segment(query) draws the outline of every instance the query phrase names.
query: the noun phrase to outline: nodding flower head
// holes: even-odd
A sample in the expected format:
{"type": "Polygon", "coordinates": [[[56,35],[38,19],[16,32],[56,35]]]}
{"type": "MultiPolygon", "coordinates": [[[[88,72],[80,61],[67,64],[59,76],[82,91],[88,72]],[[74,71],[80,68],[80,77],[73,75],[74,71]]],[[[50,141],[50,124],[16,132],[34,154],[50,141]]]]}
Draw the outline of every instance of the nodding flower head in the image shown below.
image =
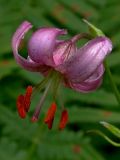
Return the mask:
{"type": "MultiPolygon", "coordinates": [[[[28,57],[26,58],[22,57],[18,52],[19,47],[21,42],[24,37],[25,33],[29,31],[32,27],[31,23],[25,21],[19,26],[17,30],[14,34],[12,40],[12,46],[14,57],[16,61],[20,66],[29,71],[33,72],[37,72],[41,73],[44,77],[43,81],[38,84],[34,87],[29,86],[26,91],[26,95],[19,95],[17,101],[17,106],[18,112],[21,118],[25,118],[30,106],[31,101],[38,90],[45,88],[44,92],[36,108],[32,118],[33,122],[37,121],[42,107],[46,97],[52,85],[53,95],[53,101],[56,102],[56,95],[59,85],[62,81],[65,86],[73,89],[79,92],[85,93],[93,91],[97,89],[100,85],[102,81],[104,70],[103,62],[106,56],[110,53],[112,49],[112,45],[111,40],[104,36],[94,38],[94,39],[90,40],[84,45],[80,48],[77,48],[76,43],[79,39],[86,38],[86,34],[80,34],[76,35],[70,39],[64,40],[59,40],[58,38],[59,36],[67,34],[67,31],[64,29],[53,28],[47,27],[41,28],[35,31],[28,42],[28,57]]],[[[52,103],[51,107],[49,108],[48,113],[45,119],[45,122],[51,130],[56,110],[56,104],[52,103]]],[[[63,109],[60,121],[59,128],[60,130],[64,128],[68,120],[68,114],[66,109],[63,109]]]]}

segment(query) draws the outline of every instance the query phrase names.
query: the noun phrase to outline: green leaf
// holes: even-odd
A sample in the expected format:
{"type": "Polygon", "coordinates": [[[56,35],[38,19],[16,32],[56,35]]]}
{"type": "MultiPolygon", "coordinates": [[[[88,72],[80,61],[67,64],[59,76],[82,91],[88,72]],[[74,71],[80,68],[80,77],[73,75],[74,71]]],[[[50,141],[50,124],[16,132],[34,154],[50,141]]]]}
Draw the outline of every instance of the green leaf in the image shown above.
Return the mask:
{"type": "Polygon", "coordinates": [[[69,110],[70,123],[71,122],[87,123],[95,123],[101,121],[105,121],[113,123],[120,123],[120,113],[115,112],[107,110],[97,109],[93,108],[89,108],[86,106],[83,107],[79,106],[81,107],[72,106],[69,110]]]}
{"type": "Polygon", "coordinates": [[[120,129],[119,129],[113,125],[110,124],[104,121],[101,121],[100,124],[101,124],[106,128],[112,133],[119,138],[120,138],[120,129]]]}
{"type": "Polygon", "coordinates": [[[90,32],[93,37],[100,36],[104,36],[104,34],[101,30],[96,27],[91,23],[89,22],[85,19],[82,20],[88,25],[89,29],[90,32]]]}
{"type": "Polygon", "coordinates": [[[88,133],[93,133],[97,134],[102,137],[111,144],[116,147],[120,147],[120,143],[115,142],[112,140],[107,136],[105,134],[98,130],[89,130],[88,133]]]}

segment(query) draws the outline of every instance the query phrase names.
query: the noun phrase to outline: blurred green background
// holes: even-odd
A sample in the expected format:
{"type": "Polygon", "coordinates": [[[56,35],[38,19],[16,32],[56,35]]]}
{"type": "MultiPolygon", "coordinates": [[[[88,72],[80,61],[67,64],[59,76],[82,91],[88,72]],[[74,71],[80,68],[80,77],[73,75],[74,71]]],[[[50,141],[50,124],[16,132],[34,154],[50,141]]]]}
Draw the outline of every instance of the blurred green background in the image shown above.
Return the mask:
{"type": "Polygon", "coordinates": [[[20,93],[24,93],[26,86],[30,84],[34,86],[36,84],[43,78],[38,74],[28,72],[20,68],[15,61],[11,49],[11,38],[17,27],[25,20],[30,21],[34,26],[36,28],[44,26],[52,26],[69,29],[69,36],[75,35],[74,34],[87,31],[87,26],[82,21],[82,17],[93,23],[101,29],[102,29],[105,34],[111,38],[114,46],[113,52],[107,59],[115,82],[120,90],[120,73],[119,69],[120,65],[120,1],[118,0],[43,0],[0,0],[0,160],[68,160],[120,160],[120,148],[116,148],[111,145],[100,137],[96,135],[85,134],[87,130],[95,128],[105,132],[109,136],[118,142],[118,139],[116,139],[99,124],[99,121],[106,121],[116,125],[116,126],[120,127],[120,107],[117,102],[110,86],[109,79],[105,73],[103,84],[98,90],[93,93],[85,94],[79,94],[69,89],[63,88],[64,105],[69,110],[69,123],[64,131],[58,131],[57,125],[61,114],[58,111],[53,128],[50,132],[45,124],[44,126],[43,122],[44,115],[51,102],[50,95],[45,102],[44,107],[40,116],[39,122],[34,124],[30,122],[29,118],[32,114],[35,106],[40,95],[33,100],[30,113],[28,118],[22,121],[18,116],[16,109],[16,98],[20,93]]]}

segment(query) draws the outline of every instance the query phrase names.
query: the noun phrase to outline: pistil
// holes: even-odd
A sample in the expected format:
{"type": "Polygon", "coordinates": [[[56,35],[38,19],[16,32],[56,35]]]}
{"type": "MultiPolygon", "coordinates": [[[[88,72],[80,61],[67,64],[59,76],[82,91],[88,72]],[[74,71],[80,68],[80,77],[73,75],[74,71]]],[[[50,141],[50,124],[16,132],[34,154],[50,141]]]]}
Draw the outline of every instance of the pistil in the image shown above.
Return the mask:
{"type": "Polygon", "coordinates": [[[47,86],[40,100],[40,101],[37,106],[33,115],[32,120],[31,118],[32,122],[36,122],[37,121],[42,107],[46,97],[50,88],[51,84],[51,79],[47,86]]]}

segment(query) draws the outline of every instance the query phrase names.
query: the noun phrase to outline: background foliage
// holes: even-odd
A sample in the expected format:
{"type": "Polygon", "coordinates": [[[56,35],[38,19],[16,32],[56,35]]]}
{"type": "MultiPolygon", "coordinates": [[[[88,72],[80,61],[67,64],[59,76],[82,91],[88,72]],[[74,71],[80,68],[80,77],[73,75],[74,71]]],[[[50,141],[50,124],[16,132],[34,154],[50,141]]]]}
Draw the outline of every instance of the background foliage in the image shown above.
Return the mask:
{"type": "MultiPolygon", "coordinates": [[[[76,33],[88,31],[86,27],[81,18],[86,18],[100,28],[112,39],[114,46],[113,53],[108,58],[108,62],[112,72],[115,81],[120,89],[120,73],[119,69],[120,65],[120,20],[119,16],[120,8],[120,4],[119,0],[55,0],[4,0],[0,0],[0,160],[7,160],[51,160],[103,160],[107,159],[111,160],[120,159],[120,154],[119,149],[112,146],[105,141],[100,137],[86,134],[87,130],[94,128],[102,130],[103,128],[100,126],[99,121],[106,121],[119,126],[120,124],[120,108],[111,89],[108,77],[105,75],[102,87],[93,93],[87,94],[79,94],[69,89],[63,88],[63,94],[65,107],[67,107],[69,111],[69,115],[70,119],[67,128],[61,132],[58,131],[56,126],[59,119],[59,111],[56,117],[53,129],[50,132],[44,124],[43,126],[43,119],[45,112],[51,103],[50,96],[46,101],[38,123],[32,124],[28,118],[25,120],[21,120],[16,113],[16,99],[19,93],[24,93],[25,87],[29,84],[33,85],[39,82],[42,76],[25,71],[17,65],[13,57],[11,49],[11,37],[20,23],[25,20],[29,21],[37,28],[43,26],[54,26],[68,29],[71,37],[76,33]]],[[[37,98],[32,102],[32,112],[35,106],[37,98]]],[[[109,132],[106,132],[110,137],[109,132]]]]}

